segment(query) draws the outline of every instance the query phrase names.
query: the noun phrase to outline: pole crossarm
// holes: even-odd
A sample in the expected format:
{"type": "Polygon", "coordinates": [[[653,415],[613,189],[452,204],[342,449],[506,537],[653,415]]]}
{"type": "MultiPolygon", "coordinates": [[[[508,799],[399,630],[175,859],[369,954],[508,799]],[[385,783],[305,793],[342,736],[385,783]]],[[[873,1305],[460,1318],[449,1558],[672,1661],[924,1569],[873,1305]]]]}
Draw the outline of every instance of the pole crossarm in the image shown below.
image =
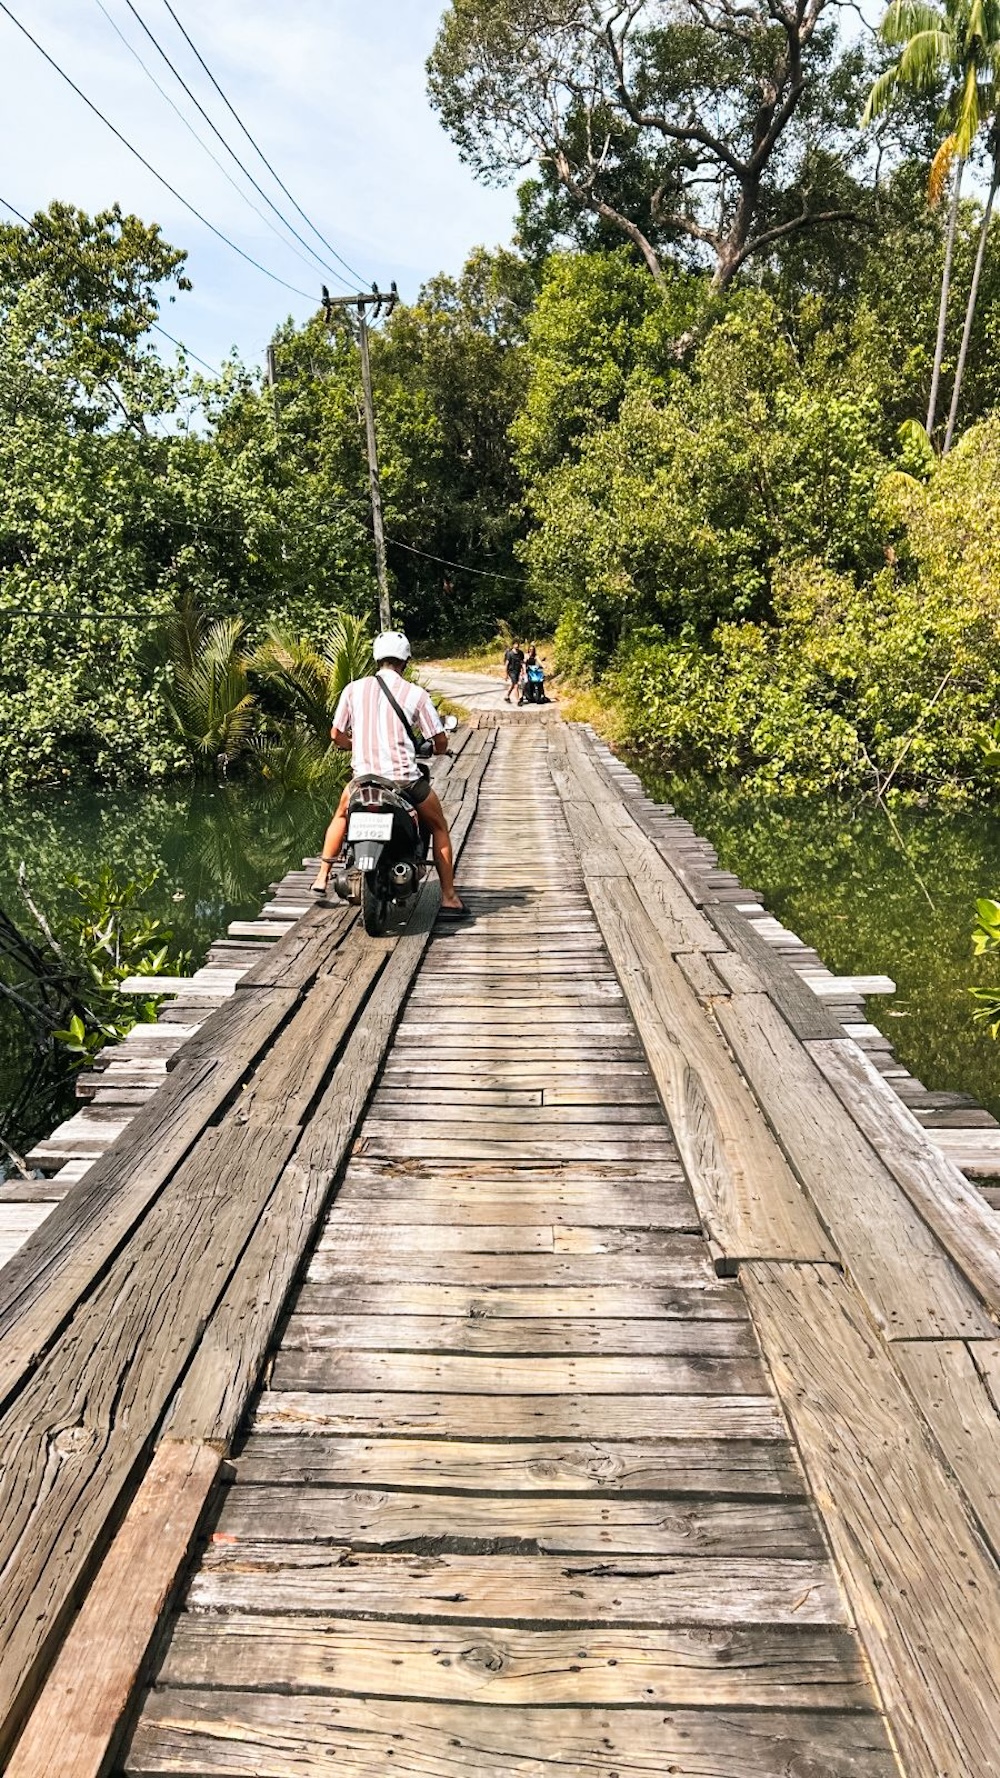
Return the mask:
{"type": "Polygon", "coordinates": [[[355,308],[361,316],[368,307],[374,310],[373,318],[378,318],[383,311],[387,317],[392,313],[399,300],[397,285],[393,279],[388,293],[382,292],[377,285],[373,285],[371,291],[333,298],[326,286],[322,286],[322,304],[326,318],[329,322],[333,310],[355,308]]]}

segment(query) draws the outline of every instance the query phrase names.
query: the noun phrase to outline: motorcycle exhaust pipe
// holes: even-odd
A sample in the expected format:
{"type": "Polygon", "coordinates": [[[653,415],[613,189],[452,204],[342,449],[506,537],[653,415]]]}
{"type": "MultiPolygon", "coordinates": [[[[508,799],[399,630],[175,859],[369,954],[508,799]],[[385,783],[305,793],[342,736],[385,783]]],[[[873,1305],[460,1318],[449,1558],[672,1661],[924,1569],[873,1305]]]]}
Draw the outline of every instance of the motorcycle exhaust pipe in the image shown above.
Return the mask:
{"type": "Polygon", "coordinates": [[[391,874],[394,890],[401,894],[409,894],[415,886],[415,871],[413,865],[404,861],[400,861],[393,865],[391,874]]]}

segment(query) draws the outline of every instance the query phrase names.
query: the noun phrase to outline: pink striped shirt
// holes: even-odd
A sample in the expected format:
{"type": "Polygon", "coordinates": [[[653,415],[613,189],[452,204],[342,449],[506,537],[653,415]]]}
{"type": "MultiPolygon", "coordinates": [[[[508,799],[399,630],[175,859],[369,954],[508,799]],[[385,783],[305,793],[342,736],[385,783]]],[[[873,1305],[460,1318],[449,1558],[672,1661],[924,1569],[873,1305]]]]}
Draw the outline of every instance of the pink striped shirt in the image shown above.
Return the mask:
{"type": "MultiPolygon", "coordinates": [[[[350,682],[342,694],[333,719],[333,727],[352,737],[352,769],[355,777],[373,774],[402,783],[413,783],[420,775],[414,750],[402,724],[373,676],[350,682]]],[[[426,739],[442,733],[444,727],[426,690],[418,684],[407,680],[390,668],[382,668],[381,676],[411,723],[426,739]]]]}

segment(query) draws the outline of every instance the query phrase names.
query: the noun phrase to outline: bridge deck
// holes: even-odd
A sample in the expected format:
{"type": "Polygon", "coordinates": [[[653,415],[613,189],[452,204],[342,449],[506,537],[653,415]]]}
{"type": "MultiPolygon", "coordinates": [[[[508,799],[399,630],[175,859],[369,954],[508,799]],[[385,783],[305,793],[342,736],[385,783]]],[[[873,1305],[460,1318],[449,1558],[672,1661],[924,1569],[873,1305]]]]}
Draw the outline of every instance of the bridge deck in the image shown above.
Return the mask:
{"type": "Polygon", "coordinates": [[[557,1769],[660,1773],[696,1748],[710,1770],[770,1774],[790,1758],[822,1758],[829,1773],[887,1773],[892,1765],[815,1515],[764,1369],[740,1287],[718,1279],[625,1001],[601,940],[546,764],[546,734],[503,730],[461,874],[477,923],[433,940],[283,1335],[230,1487],[125,1763],[127,1773],[321,1771],[498,1774],[557,1769]]]}
{"type": "Polygon", "coordinates": [[[993,1218],[793,970],[761,964],[722,887],[714,904],[630,808],[581,732],[541,722],[479,729],[456,762],[447,788],[475,924],[430,936],[433,896],[396,943],[365,942],[344,909],[312,912],[179,1052],[167,1086],[22,1252],[0,1308],[1,1573],[20,1610],[0,1614],[0,1711],[14,1740],[7,1778],[303,1777],[307,1774],[733,1778],[980,1778],[1000,1765],[1000,1510],[993,1480],[1000,1451],[1000,1253],[993,1218]]]}

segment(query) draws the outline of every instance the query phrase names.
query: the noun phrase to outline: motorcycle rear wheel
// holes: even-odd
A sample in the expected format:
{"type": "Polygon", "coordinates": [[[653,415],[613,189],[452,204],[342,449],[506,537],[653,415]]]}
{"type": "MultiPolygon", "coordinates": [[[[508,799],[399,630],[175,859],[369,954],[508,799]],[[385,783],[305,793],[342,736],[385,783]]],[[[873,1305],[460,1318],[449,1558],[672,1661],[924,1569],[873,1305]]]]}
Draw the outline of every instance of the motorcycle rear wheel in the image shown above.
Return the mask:
{"type": "Polygon", "coordinates": [[[388,899],[380,896],[373,872],[367,871],[362,874],[362,917],[365,930],[368,935],[378,937],[384,935],[387,926],[389,907],[388,899]]]}

